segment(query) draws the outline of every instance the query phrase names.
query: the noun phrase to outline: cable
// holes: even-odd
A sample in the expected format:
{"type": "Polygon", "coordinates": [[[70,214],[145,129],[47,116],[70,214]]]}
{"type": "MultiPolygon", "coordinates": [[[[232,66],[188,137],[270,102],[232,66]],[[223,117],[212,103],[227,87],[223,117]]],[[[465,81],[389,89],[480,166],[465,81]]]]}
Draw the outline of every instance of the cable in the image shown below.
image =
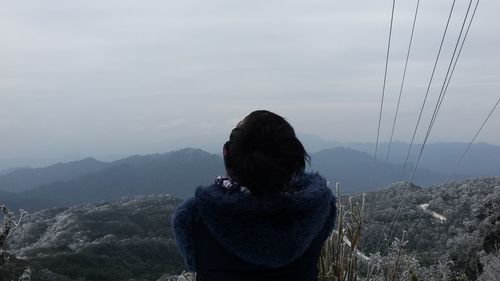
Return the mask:
{"type": "Polygon", "coordinates": [[[443,184],[447,182],[449,182],[448,181],[454,173],[459,164],[461,163],[464,158],[466,154],[469,150],[471,146],[474,142],[481,131],[492,115],[496,108],[500,102],[500,98],[499,98],[494,106],[489,113],[487,117],[480,127],[471,141],[468,145],[466,149],[463,153],[460,158],[455,165],[452,170],[448,175],[443,183],[443,184]]]}
{"type": "Polygon", "coordinates": [[[414,141],[417,130],[421,120],[422,115],[426,102],[430,88],[435,72],[438,63],[442,48],[448,29],[449,25],[454,9],[456,0],[453,0],[453,4],[452,4],[443,35],[440,45],[438,53],[436,58],[431,76],[429,81],[424,99],[414,131],[412,137],[409,149],[406,156],[401,175],[401,179],[403,179],[404,171],[405,171],[408,160],[414,141]]]}
{"type": "MultiPolygon", "coordinates": [[[[408,46],[405,63],[399,94],[397,106],[392,128],[391,135],[388,147],[388,149],[386,157],[386,162],[388,162],[388,160],[394,133],[396,121],[398,114],[402,92],[406,75],[407,67],[409,59],[410,52],[413,40],[415,27],[416,25],[416,21],[418,13],[420,0],[417,0],[414,16],[412,26],[411,33],[408,46]]],[[[377,252],[380,251],[380,248],[382,244],[382,241],[380,241],[377,247],[377,252]]],[[[386,220],[383,225],[383,229],[387,224],[388,220],[386,220]]],[[[390,228],[392,228],[394,221],[393,221],[390,228]]],[[[384,171],[385,173],[385,168],[384,171]]]]}
{"type": "MultiPolygon", "coordinates": [[[[464,43],[470,28],[471,24],[476,12],[478,4],[479,4],[479,0],[478,0],[476,4],[475,8],[463,39],[456,59],[453,65],[453,69],[451,70],[450,79],[446,80],[445,77],[445,83],[446,85],[444,89],[445,94],[449,84],[459,57],[461,53],[464,43]]],[[[404,172],[411,149],[417,128],[418,126],[428,93],[436,65],[435,65],[433,70],[433,74],[431,76],[431,80],[429,83],[425,98],[424,99],[424,103],[421,110],[419,117],[419,121],[417,121],[417,125],[415,129],[411,144],[407,155],[401,177],[403,177],[404,172]]],[[[426,135],[427,139],[430,131],[435,121],[437,114],[442,103],[444,93],[439,100],[438,98],[437,109],[435,107],[435,112],[432,119],[426,135]]],[[[388,239],[392,236],[394,224],[397,219],[399,215],[399,209],[401,208],[401,204],[399,204],[391,224],[390,231],[389,229],[390,235],[388,239]]],[[[500,103],[500,99],[499,99],[483,124],[477,133],[473,140],[469,146],[470,146],[486,123],[499,103],[500,103]]],[[[453,0],[453,4],[450,13],[445,31],[443,35],[443,40],[445,36],[455,3],[453,0]]],[[[417,220],[417,222],[409,229],[411,230],[414,228],[422,216],[423,214],[422,212],[417,220]]],[[[467,18],[472,0],[471,0],[466,16],[464,20],[464,23],[467,18]]],[[[443,41],[441,43],[441,44],[436,61],[436,64],[439,57],[439,52],[440,54],[443,41]]],[[[414,173],[418,165],[418,161],[416,165],[412,175],[413,180],[414,173]]],[[[422,152],[425,145],[425,141],[422,146],[421,150],[422,152]]],[[[462,156],[462,159],[465,154],[469,148],[468,147],[462,156]]],[[[462,26],[461,33],[462,34],[464,24],[462,26]]],[[[461,160],[455,165],[457,166],[461,160]]],[[[380,247],[381,242],[378,246],[380,247]]],[[[420,153],[419,157],[422,155],[420,153]]],[[[460,39],[461,34],[459,38],[460,39]]],[[[456,52],[456,46],[455,49],[456,52]]],[[[453,56],[452,59],[453,62],[453,56]]]]}
{"type": "Polygon", "coordinates": [[[394,117],[391,133],[390,139],[387,152],[386,158],[386,162],[388,162],[394,133],[400,105],[401,98],[405,80],[409,58],[411,48],[413,39],[416,22],[417,17],[418,13],[420,0],[417,0],[413,22],[412,27],[409,43],[408,49],[407,51],[405,64],[402,78],[396,110],[394,117]]]}
{"type": "MultiPolygon", "coordinates": [[[[410,183],[413,181],[413,178],[416,170],[418,166],[418,162],[420,159],[422,152],[427,140],[430,133],[430,128],[432,128],[432,126],[438,111],[437,110],[441,101],[442,103],[442,96],[443,98],[445,92],[443,92],[446,83],[449,83],[449,78],[447,82],[447,77],[449,76],[451,80],[451,78],[453,71],[451,73],[450,70],[451,66],[453,62],[456,52],[458,46],[464,29],[464,27],[470,11],[470,7],[472,2],[472,0],[471,0],[468,7],[460,32],[450,63],[443,85],[442,89],[441,87],[440,97],[438,98],[438,102],[434,110],[433,117],[430,122],[429,127],[426,134],[426,137],[420,151],[418,159],[411,176],[410,183]]],[[[455,1],[453,3],[452,10],[448,19],[447,27],[444,34],[443,39],[445,38],[447,28],[448,28],[448,24],[451,17],[455,1]]],[[[459,52],[457,56],[457,60],[455,60],[455,66],[463,46],[463,40],[459,52]]],[[[397,211],[393,220],[394,221],[396,220],[399,215],[399,211],[397,211]]],[[[464,37],[464,41],[465,39],[467,34],[470,26],[470,22],[464,37]]],[[[476,8],[474,11],[473,15],[471,17],[471,23],[477,7],[476,3],[476,8]]],[[[421,216],[420,216],[418,220],[416,221],[419,221],[421,216]]],[[[392,231],[390,233],[391,237],[392,235],[392,231]]],[[[428,91],[426,95],[427,98],[428,91]]],[[[428,87],[427,91],[429,90],[429,88],[428,87]]],[[[414,134],[417,131],[415,130],[414,134]]],[[[425,100],[424,98],[424,102],[425,104],[425,100]]],[[[410,149],[411,151],[411,147],[410,145],[410,149]]],[[[398,206],[399,210],[400,206],[398,206]]],[[[442,40],[441,45],[443,42],[442,40]]],[[[441,46],[440,49],[441,51],[441,46]]],[[[431,78],[432,80],[432,75],[431,78]]],[[[429,85],[430,87],[430,82],[429,85]]],[[[417,124],[418,126],[418,121],[417,124]]],[[[405,164],[406,166],[406,161],[405,164]]],[[[454,66],[453,69],[454,70],[454,66]]]]}
{"type": "MultiPolygon", "coordinates": [[[[410,146],[406,156],[404,164],[401,175],[402,180],[406,166],[408,162],[409,155],[414,142],[415,137],[422,115],[426,102],[430,88],[440,56],[442,49],[446,36],[451,18],[455,7],[456,0],[453,0],[448,17],[439,48],[433,68],[424,99],[415,128],[413,134],[410,146]]],[[[399,215],[399,212],[402,204],[399,204],[389,229],[390,236],[392,236],[393,231],[394,223],[399,215]]],[[[389,241],[392,237],[388,237],[389,241]]],[[[384,226],[385,228],[385,223],[384,226]]],[[[379,246],[380,248],[380,243],[379,246]]]]}
{"type": "Polygon", "coordinates": [[[383,107],[385,93],[387,77],[388,63],[390,51],[392,33],[395,4],[395,0],[393,0],[391,16],[389,35],[387,49],[385,67],[383,85],[381,101],[380,108],[378,123],[377,135],[376,140],[374,156],[374,161],[372,169],[372,175],[370,178],[374,177],[373,176],[374,170],[376,166],[377,160],[377,153],[379,140],[381,123],[383,107]]]}
{"type": "MultiPolygon", "coordinates": [[[[453,74],[455,68],[453,66],[453,71],[451,71],[454,60],[457,53],[458,46],[460,45],[460,42],[469,13],[472,2],[472,0],[470,0],[468,8],[462,24],[458,38],[456,43],[454,49],[450,63],[447,70],[445,78],[443,82],[437,102],[430,122],[422,145],[419,152],[416,164],[411,175],[410,181],[414,181],[413,180],[426,144],[440,108],[440,105],[442,102],[446,93],[445,88],[447,89],[446,84],[450,81],[453,74]]],[[[459,58],[458,54],[455,61],[455,65],[459,58]]],[[[464,35],[463,41],[466,39],[464,35]]],[[[471,23],[473,18],[471,17],[471,23]]],[[[478,0],[477,4],[480,2],[478,0]]]]}
{"type": "MultiPolygon", "coordinates": [[[[454,65],[451,73],[453,74],[459,57],[461,53],[466,39],[470,29],[471,25],[476,13],[479,2],[479,0],[476,3],[473,13],[470,20],[465,34],[463,39],[458,53],[457,58],[454,63],[454,65]]],[[[452,78],[448,79],[445,90],[444,89],[445,93],[446,93],[451,80],[451,79],[452,78]]],[[[442,103],[442,98],[439,104],[438,110],[438,112],[440,108],[442,103]]]]}

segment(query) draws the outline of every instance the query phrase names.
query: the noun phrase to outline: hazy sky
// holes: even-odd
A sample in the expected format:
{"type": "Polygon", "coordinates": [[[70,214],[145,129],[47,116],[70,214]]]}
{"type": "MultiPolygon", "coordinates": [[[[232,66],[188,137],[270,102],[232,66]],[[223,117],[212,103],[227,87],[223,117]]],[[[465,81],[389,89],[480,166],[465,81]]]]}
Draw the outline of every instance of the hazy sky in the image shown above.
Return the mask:
{"type": "MultiPolygon", "coordinates": [[[[192,1],[65,0],[1,1],[0,15],[0,158],[7,159],[23,157],[61,157],[71,154],[98,156],[120,154],[162,152],[176,148],[226,140],[231,128],[251,110],[268,109],[287,117],[298,132],[319,135],[329,140],[375,142],[392,1],[318,1],[314,0],[192,1]]],[[[482,1],[431,136],[431,141],[469,141],[500,95],[500,1],[482,1]]],[[[424,95],[452,1],[422,0],[396,131],[395,140],[409,141],[424,95]]],[[[396,2],[393,43],[390,59],[381,141],[388,140],[397,98],[416,0],[396,2]]],[[[426,127],[438,95],[468,1],[457,0],[455,12],[432,87],[422,125],[426,127]]],[[[477,140],[500,145],[500,108],[477,140]]],[[[421,129],[416,142],[423,138],[421,129]]]]}

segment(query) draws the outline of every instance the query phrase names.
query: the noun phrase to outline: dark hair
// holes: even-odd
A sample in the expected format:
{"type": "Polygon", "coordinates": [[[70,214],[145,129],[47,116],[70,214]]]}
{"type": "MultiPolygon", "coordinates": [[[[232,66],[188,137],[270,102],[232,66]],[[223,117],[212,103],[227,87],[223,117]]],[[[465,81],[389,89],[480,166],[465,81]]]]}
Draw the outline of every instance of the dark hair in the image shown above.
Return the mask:
{"type": "Polygon", "coordinates": [[[274,113],[264,110],[259,110],[251,113],[243,119],[231,133],[230,139],[224,146],[224,161],[228,175],[255,194],[268,194],[282,191],[287,188],[293,176],[304,173],[305,165],[310,159],[302,144],[298,139],[292,126],[282,117],[274,113]]]}

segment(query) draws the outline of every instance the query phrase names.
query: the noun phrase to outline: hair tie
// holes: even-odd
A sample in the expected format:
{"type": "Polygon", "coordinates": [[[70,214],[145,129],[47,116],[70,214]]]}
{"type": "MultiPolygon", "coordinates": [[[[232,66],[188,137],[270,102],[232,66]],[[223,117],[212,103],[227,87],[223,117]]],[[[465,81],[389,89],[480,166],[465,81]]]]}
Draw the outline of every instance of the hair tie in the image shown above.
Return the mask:
{"type": "Polygon", "coordinates": [[[229,193],[237,192],[238,191],[246,193],[250,193],[250,191],[245,187],[240,185],[240,183],[231,179],[229,176],[217,176],[215,180],[215,184],[221,188],[229,193]]]}

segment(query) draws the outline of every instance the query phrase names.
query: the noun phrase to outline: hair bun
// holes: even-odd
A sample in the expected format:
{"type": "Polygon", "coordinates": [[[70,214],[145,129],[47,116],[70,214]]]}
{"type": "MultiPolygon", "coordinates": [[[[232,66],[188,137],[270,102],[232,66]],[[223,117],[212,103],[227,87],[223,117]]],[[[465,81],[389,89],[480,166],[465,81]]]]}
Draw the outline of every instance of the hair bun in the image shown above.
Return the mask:
{"type": "Polygon", "coordinates": [[[302,173],[305,167],[305,163],[309,158],[302,145],[296,137],[293,129],[287,121],[280,116],[268,111],[255,111],[249,115],[232,131],[224,161],[229,175],[251,191],[258,194],[262,194],[281,191],[290,181],[295,174],[302,173]]]}

